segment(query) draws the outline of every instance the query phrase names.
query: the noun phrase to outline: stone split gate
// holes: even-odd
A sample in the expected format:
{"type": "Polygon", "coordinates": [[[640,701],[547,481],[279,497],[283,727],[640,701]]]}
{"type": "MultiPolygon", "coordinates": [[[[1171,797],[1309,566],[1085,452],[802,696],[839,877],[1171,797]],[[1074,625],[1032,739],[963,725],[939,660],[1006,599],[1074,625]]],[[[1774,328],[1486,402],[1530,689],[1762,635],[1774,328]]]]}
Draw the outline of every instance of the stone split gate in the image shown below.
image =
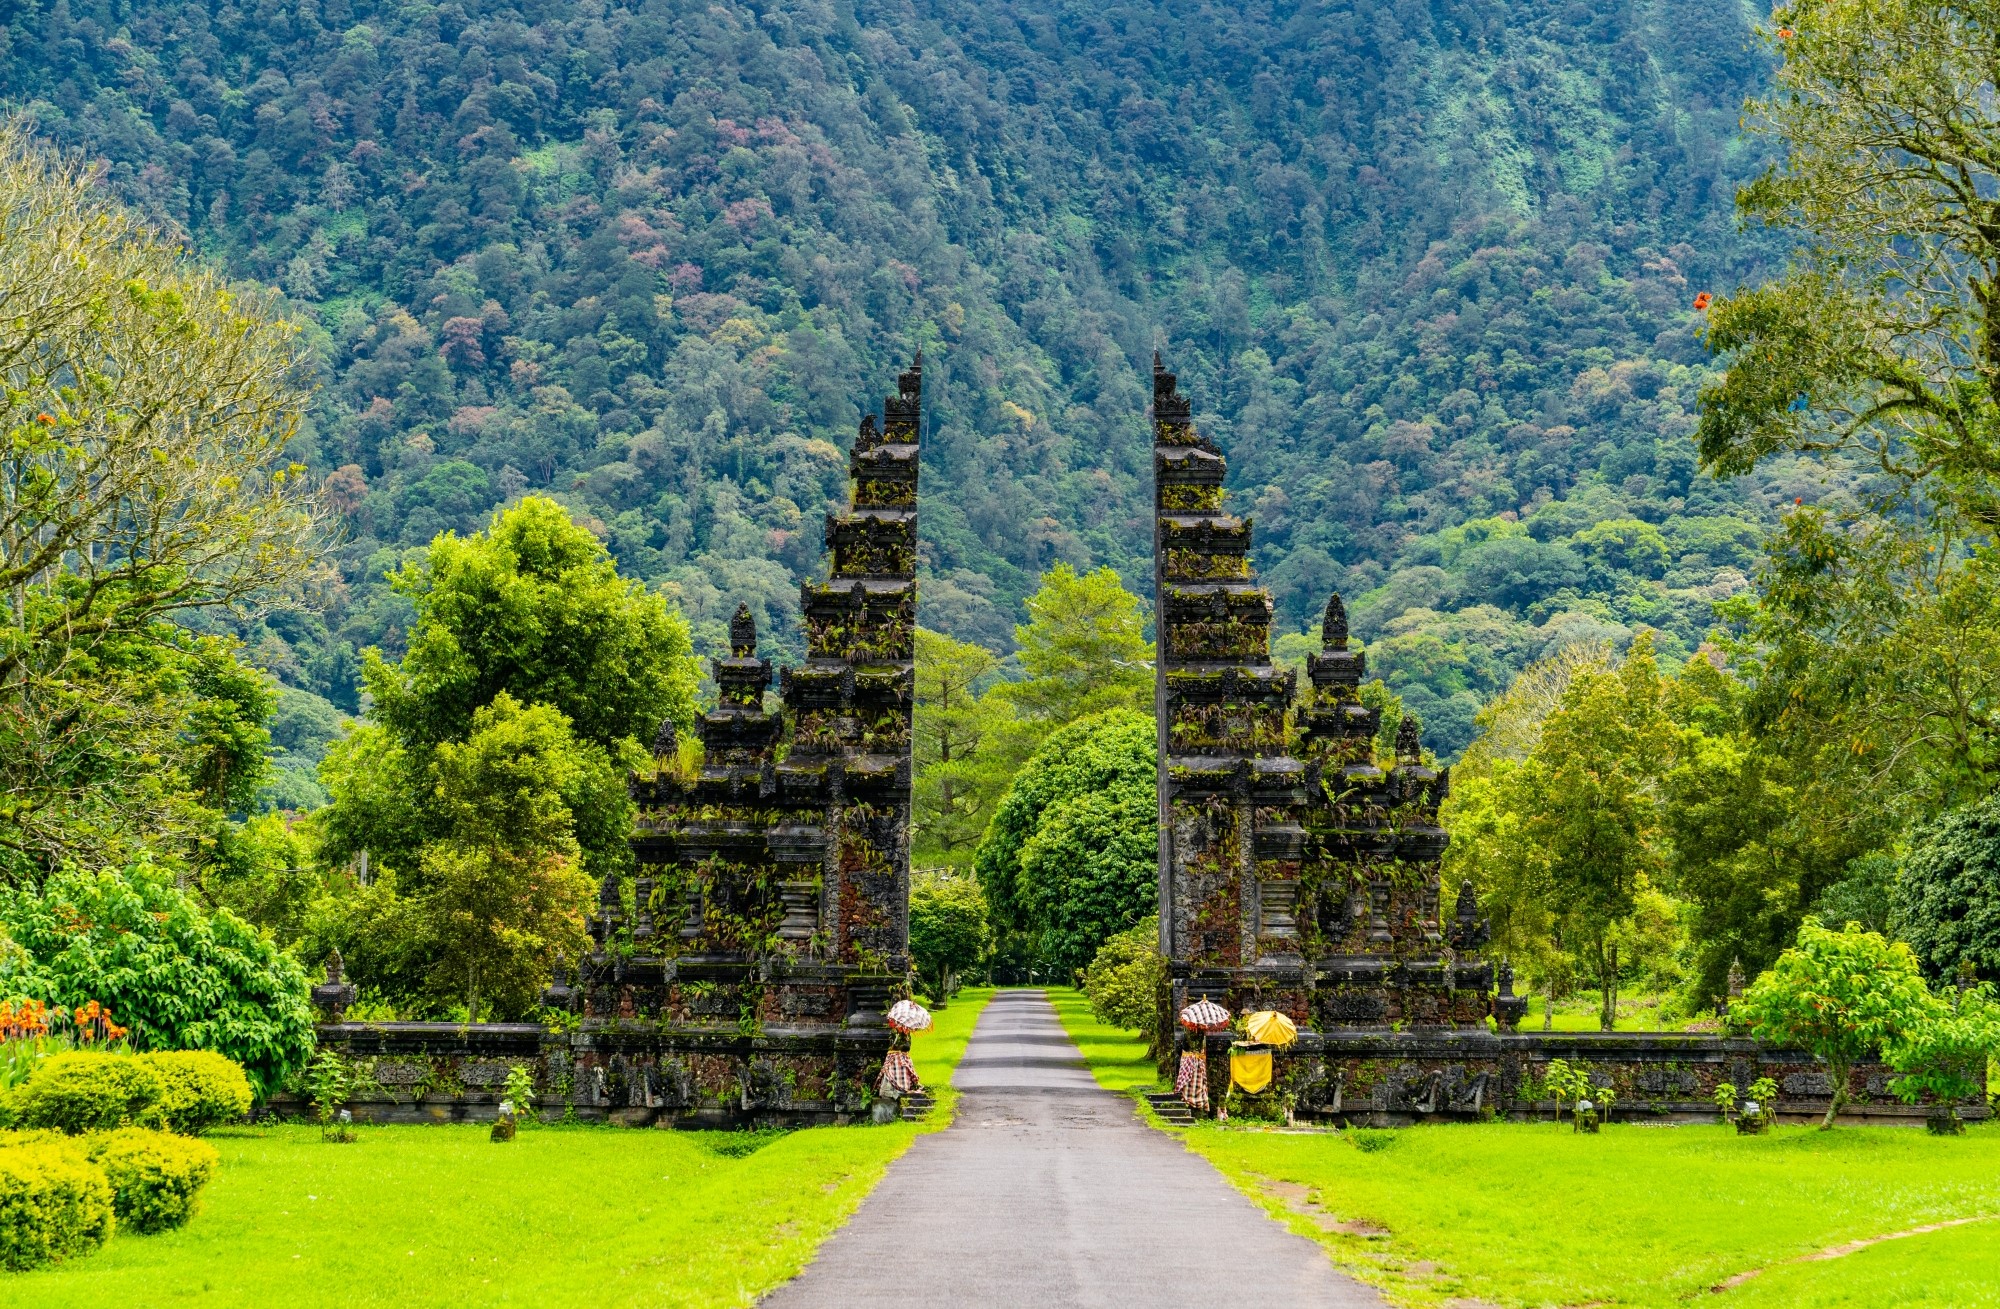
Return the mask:
{"type": "MultiPolygon", "coordinates": [[[[779,674],[780,712],[764,708],[773,673],[746,608],[731,623],[729,656],[713,662],[719,704],[701,720],[702,763],[686,766],[670,723],[658,729],[653,772],[634,777],[636,879],[607,878],[591,923],[592,949],[573,977],[559,972],[546,997],[562,1024],[341,1023],[339,978],[318,993],[333,1010],[319,1037],[354,1063],[357,1116],[375,1121],[491,1117],[511,1067],[532,1066],[546,1108],[591,1119],[693,1126],[846,1122],[868,1111],[876,1077],[896,1038],[882,1014],[907,989],[909,860],[922,372],[919,353],[876,419],[863,418],[849,461],[850,507],[826,518],[830,577],[801,589],[806,661],[779,674]]],[[[1224,453],[1192,423],[1190,403],[1156,356],[1152,410],[1161,940],[1175,1009],[1198,997],[1289,1013],[1302,1035],[1281,1057],[1266,1107],[1369,1123],[1552,1111],[1537,1089],[1550,1059],[1587,1062],[1629,1115],[1711,1118],[1713,1086],[1776,1077],[1784,1113],[1822,1113],[1831,1088],[1810,1056],[1717,1037],[1675,1034],[1521,1034],[1509,976],[1478,957],[1488,933],[1469,883],[1445,912],[1438,869],[1448,839],[1437,820],[1449,773],[1426,766],[1414,730],[1400,733],[1389,769],[1376,763],[1377,713],[1359,701],[1366,658],[1350,647],[1341,599],[1330,597],[1304,691],[1269,659],[1272,604],[1249,564],[1252,523],[1224,512],[1224,453]]],[[[1887,1097],[1885,1069],[1855,1068],[1853,1115],[1912,1121],[1923,1114],[1887,1097]]],[[[1207,1037],[1214,1103],[1227,1093],[1227,1035],[1207,1037]]]]}

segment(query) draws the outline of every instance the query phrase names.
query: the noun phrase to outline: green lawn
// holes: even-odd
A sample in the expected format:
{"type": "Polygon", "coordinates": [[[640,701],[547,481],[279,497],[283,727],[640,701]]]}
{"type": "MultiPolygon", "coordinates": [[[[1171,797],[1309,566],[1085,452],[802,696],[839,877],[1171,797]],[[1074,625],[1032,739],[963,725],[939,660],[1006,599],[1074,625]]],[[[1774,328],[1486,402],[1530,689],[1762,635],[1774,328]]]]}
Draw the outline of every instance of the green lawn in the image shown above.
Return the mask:
{"type": "MultiPolygon", "coordinates": [[[[1694,1297],[1719,1309],[2000,1306],[2000,1218],[1887,1242],[1825,1261],[1790,1262],[1837,1245],[1951,1219],[2000,1214],[2000,1127],[1985,1124],[1952,1141],[1909,1128],[1782,1128],[1767,1138],[1743,1138],[1720,1126],[1611,1125],[1594,1138],[1551,1124],[1436,1125],[1391,1131],[1297,1132],[1203,1122],[1183,1135],[1187,1144],[1294,1229],[1321,1242],[1336,1261],[1409,1306],[1435,1306],[1459,1297],[1506,1305],[1680,1305],[1694,1297]],[[1768,1270],[1718,1295],[1706,1288],[1755,1268],[1768,1270]]],[[[1152,1077],[1139,1040],[1094,1023],[1085,1004],[1058,996],[1058,1010],[1104,1086],[1127,1090],[1152,1077]]]]}
{"type": "Polygon", "coordinates": [[[172,1305],[349,1309],[378,1305],[697,1306],[746,1304],[798,1272],[920,1131],[934,1130],[949,1119],[948,1078],[990,990],[967,990],[915,1042],[920,1076],[941,1091],[939,1111],[928,1124],[815,1129],[759,1135],[582,1128],[525,1129],[511,1145],[492,1144],[483,1126],[362,1127],[355,1145],[324,1145],[313,1128],[292,1125],[224,1130],[210,1136],[223,1160],[192,1223],[159,1236],[117,1236],[105,1250],[66,1268],[0,1276],[0,1305],[48,1309],[172,1305]],[[742,1158],[724,1153],[755,1144],[742,1158]]]}

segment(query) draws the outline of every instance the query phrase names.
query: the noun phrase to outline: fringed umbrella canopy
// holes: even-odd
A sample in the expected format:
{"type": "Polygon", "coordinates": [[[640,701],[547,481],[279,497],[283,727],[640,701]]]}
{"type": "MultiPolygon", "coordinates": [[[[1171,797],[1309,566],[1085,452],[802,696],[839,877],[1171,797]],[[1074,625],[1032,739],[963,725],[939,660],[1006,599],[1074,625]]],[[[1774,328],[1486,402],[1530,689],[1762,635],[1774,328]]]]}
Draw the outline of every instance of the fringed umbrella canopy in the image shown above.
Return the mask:
{"type": "Polygon", "coordinates": [[[932,1018],[929,1012],[912,1000],[905,999],[896,1003],[885,1016],[890,1026],[907,1033],[928,1029],[932,1024],[932,1018]]]}
{"type": "Polygon", "coordinates": [[[1231,1014],[1227,1009],[1204,998],[1180,1011],[1179,1019],[1182,1025],[1196,1031],[1219,1030],[1228,1026],[1231,1020],[1231,1014]]]}
{"type": "Polygon", "coordinates": [[[1297,1027],[1287,1015],[1273,1011],[1258,1011],[1247,1016],[1246,1031],[1252,1041],[1283,1048],[1297,1039],[1297,1027]]]}

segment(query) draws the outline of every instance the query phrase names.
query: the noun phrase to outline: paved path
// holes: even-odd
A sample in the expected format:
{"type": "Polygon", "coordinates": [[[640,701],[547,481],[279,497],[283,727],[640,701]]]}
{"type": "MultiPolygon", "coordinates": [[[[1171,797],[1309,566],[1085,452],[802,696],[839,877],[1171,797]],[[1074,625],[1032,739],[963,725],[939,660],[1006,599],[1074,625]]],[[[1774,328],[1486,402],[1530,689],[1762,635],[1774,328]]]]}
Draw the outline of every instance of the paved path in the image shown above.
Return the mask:
{"type": "Polygon", "coordinates": [[[1208,1309],[1249,1300],[1268,1305],[1381,1309],[1376,1292],[1338,1273],[1317,1245],[1284,1229],[1231,1187],[1212,1166],[1169,1135],[1143,1125],[1131,1100],[1098,1088],[1041,991],[1002,991],[987,1005],[953,1080],[961,1096],[951,1128],[919,1138],[801,1276],[766,1298],[766,1309],[843,1309],[847,1306],[1055,1307],[1174,1306],[1208,1309]]]}

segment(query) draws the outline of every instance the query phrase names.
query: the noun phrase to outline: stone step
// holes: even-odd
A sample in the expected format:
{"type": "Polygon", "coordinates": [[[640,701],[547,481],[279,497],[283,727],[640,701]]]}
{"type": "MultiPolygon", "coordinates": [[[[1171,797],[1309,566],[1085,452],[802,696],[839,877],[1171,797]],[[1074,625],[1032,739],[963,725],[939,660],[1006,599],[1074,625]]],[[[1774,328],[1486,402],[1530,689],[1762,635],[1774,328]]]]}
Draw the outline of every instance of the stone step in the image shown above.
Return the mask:
{"type": "Polygon", "coordinates": [[[1147,1093],[1146,1098],[1150,1106],[1159,1117],[1170,1124],[1179,1125],[1192,1125],[1193,1117],[1191,1110],[1176,1093],[1147,1093]]]}
{"type": "Polygon", "coordinates": [[[916,1122],[924,1120],[935,1105],[934,1097],[926,1093],[916,1093],[902,1097],[900,1115],[903,1121],[916,1122]]]}

